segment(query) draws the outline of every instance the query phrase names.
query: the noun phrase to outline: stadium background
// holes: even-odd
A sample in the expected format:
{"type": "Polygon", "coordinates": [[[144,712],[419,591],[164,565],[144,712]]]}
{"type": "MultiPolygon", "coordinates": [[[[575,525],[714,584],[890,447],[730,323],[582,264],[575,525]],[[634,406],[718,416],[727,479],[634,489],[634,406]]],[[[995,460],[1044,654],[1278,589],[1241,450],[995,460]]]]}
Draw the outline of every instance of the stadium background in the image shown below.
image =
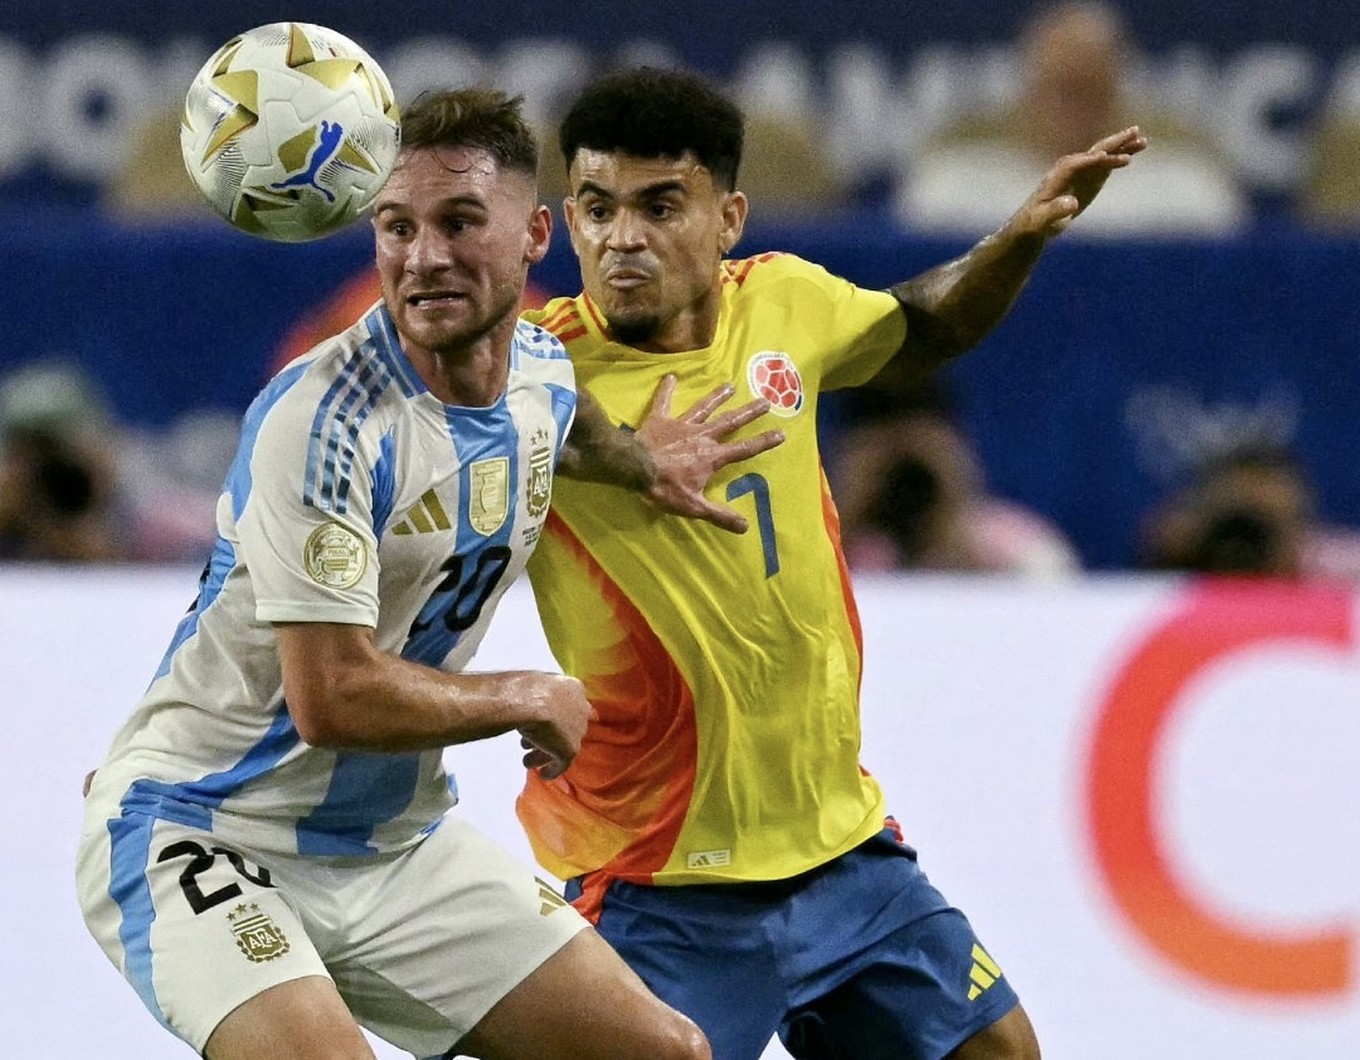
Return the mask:
{"type": "MultiPolygon", "coordinates": [[[[1342,1057],[1360,1054],[1354,944],[1360,865],[1354,825],[1357,667],[1353,597],[1280,593],[1204,610],[1187,583],[1104,575],[1057,590],[924,578],[866,582],[868,763],[883,779],[938,881],[981,921],[1033,1010],[1051,1057],[1342,1057]],[[1130,664],[1168,627],[1186,673],[1161,706],[1106,730],[1113,689],[1147,691],[1130,664]],[[1112,768],[1148,755],[1150,801],[1167,832],[1150,845],[1135,805],[1110,804],[1104,826],[1087,770],[1102,738],[1112,768]]],[[[1249,230],[1234,238],[1058,242],[1008,323],[950,375],[994,489],[1056,519],[1099,572],[1129,565],[1136,519],[1164,486],[1147,409],[1196,409],[1209,422],[1285,418],[1331,519],[1360,526],[1360,357],[1360,236],[1309,231],[1291,221],[1290,201],[1311,122],[1360,70],[1360,15],[1352,1],[1318,0],[1306,5],[1128,0],[1122,6],[1189,117],[1212,125],[1237,162],[1258,211],[1249,230]]],[[[288,326],[362,266],[370,247],[360,232],[301,247],[268,247],[217,226],[129,226],[112,223],[98,207],[142,111],[176,96],[204,55],[238,29],[280,17],[274,4],[173,5],[18,0],[0,7],[0,290],[0,371],[56,355],[92,369],[126,420],[159,427],[190,407],[245,408],[288,326]]],[[[690,0],[681,6],[474,0],[406,15],[355,1],[291,5],[286,14],[338,27],[368,46],[403,92],[450,61],[519,89],[544,113],[596,64],[624,55],[671,56],[785,102],[839,117],[834,149],[863,176],[859,211],[814,219],[757,217],[741,250],[792,249],[866,285],[893,282],[963,246],[903,233],[883,208],[890,163],[940,117],[939,86],[962,92],[970,72],[1009,42],[1027,5],[807,0],[775,5],[690,0]],[[851,115],[847,85],[866,70],[879,75],[851,115]]],[[[4,798],[29,808],[7,854],[12,883],[0,960],[11,1055],[177,1056],[82,933],[70,894],[69,865],[79,780],[138,691],[192,585],[193,571],[108,573],[0,570],[0,633],[6,646],[4,798]]],[[[509,843],[521,842],[506,812],[515,758],[457,757],[469,808],[509,843]]],[[[549,291],[572,288],[575,267],[562,239],[535,279],[549,291]]],[[[521,595],[498,629],[532,621],[521,595]]]]}

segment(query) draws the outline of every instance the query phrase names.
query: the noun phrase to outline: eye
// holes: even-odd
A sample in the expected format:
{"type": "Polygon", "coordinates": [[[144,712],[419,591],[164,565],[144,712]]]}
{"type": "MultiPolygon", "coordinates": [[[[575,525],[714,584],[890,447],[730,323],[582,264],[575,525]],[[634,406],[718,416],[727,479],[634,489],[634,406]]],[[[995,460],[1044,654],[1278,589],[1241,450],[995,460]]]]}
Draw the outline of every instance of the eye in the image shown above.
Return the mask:
{"type": "Polygon", "coordinates": [[[650,207],[649,211],[652,217],[658,220],[664,220],[673,215],[676,211],[675,205],[665,202],[654,202],[650,207]]]}
{"type": "Polygon", "coordinates": [[[602,203],[591,203],[586,208],[586,216],[591,220],[597,222],[602,222],[608,219],[609,215],[608,209],[602,203]]]}

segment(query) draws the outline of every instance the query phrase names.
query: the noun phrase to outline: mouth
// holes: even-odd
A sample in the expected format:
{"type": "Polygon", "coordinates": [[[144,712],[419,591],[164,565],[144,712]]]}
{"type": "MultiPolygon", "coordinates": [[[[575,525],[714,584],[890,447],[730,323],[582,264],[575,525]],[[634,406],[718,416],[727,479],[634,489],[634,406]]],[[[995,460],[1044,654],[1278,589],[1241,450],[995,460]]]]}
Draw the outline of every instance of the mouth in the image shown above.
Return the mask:
{"type": "Polygon", "coordinates": [[[406,296],[405,301],[409,307],[417,309],[447,307],[463,300],[466,296],[457,291],[447,290],[418,291],[406,296]]]}
{"type": "Polygon", "coordinates": [[[651,276],[646,272],[635,269],[616,269],[607,272],[604,278],[606,285],[612,288],[620,290],[631,290],[643,286],[651,281],[651,276]]]}

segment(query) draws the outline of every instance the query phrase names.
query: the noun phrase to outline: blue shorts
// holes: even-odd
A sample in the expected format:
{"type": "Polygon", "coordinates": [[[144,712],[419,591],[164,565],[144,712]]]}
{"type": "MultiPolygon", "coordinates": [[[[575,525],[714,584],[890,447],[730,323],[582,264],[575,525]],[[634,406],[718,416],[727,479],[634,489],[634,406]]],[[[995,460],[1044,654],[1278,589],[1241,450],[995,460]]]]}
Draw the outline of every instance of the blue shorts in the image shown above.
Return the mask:
{"type": "MultiPolygon", "coordinates": [[[[917,865],[916,852],[886,831],[830,863],[791,879],[771,882],[659,887],[613,881],[605,891],[597,928],[659,997],[696,1020],[709,1037],[715,1060],[757,1060],[776,1032],[792,1056],[801,1060],[939,1060],[1013,1008],[1019,1000],[960,912],[948,904],[917,865]]],[[[581,894],[580,880],[567,887],[569,900],[581,894]]]]}

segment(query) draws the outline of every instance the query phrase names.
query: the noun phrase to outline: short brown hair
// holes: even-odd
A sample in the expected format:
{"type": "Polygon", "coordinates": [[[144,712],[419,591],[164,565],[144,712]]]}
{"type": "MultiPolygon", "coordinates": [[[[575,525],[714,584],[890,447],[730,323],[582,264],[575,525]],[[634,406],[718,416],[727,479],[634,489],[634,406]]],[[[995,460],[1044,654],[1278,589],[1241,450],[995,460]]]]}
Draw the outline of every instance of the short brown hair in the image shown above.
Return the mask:
{"type": "Polygon", "coordinates": [[[498,90],[487,88],[463,88],[455,90],[424,93],[403,109],[401,124],[402,150],[439,146],[475,147],[487,151],[502,168],[515,169],[536,177],[539,157],[538,140],[522,114],[522,97],[511,97],[498,90]]]}

